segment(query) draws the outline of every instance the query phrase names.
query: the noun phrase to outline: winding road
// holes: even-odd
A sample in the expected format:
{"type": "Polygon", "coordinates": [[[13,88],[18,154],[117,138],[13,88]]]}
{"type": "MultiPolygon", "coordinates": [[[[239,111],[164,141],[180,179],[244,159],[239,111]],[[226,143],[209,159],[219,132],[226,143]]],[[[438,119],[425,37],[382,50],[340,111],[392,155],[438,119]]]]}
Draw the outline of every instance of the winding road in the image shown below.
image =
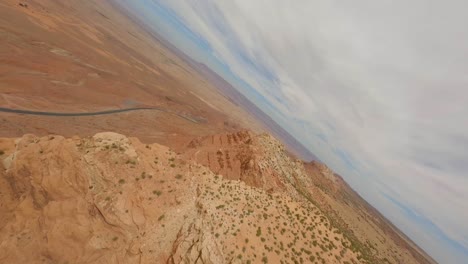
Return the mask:
{"type": "Polygon", "coordinates": [[[194,123],[198,123],[198,121],[186,116],[166,110],[166,109],[155,107],[140,107],[121,109],[107,110],[103,111],[91,112],[49,112],[28,110],[20,109],[16,109],[0,107],[0,112],[29,115],[46,116],[69,117],[91,116],[106,115],[128,112],[146,110],[159,111],[175,115],[182,118],[194,123]]]}

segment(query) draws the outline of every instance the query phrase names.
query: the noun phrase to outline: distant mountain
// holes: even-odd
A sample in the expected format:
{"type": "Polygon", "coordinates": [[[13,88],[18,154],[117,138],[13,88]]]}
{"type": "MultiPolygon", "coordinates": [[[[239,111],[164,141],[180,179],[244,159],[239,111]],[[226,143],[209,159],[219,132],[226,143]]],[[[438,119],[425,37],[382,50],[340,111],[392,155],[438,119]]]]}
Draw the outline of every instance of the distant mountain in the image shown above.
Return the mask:
{"type": "Polygon", "coordinates": [[[229,100],[235,104],[240,105],[243,107],[265,126],[268,131],[283,142],[290,152],[302,159],[308,161],[319,160],[318,158],[293,136],[275,121],[270,116],[264,112],[249,99],[240,92],[229,83],[207,66],[201,63],[192,62],[193,68],[197,70],[219,89],[229,100]]]}
{"type": "Polygon", "coordinates": [[[136,18],[134,18],[141,26],[147,30],[147,33],[154,37],[160,43],[183,60],[196,71],[205,78],[213,85],[229,100],[236,105],[240,105],[252,115],[272,134],[283,142],[291,153],[296,156],[305,161],[320,160],[298,140],[282,127],[267,114],[258,107],[248,98],[240,92],[222,77],[206,65],[193,59],[157,33],[156,31],[151,29],[151,25],[148,25],[136,18]]]}

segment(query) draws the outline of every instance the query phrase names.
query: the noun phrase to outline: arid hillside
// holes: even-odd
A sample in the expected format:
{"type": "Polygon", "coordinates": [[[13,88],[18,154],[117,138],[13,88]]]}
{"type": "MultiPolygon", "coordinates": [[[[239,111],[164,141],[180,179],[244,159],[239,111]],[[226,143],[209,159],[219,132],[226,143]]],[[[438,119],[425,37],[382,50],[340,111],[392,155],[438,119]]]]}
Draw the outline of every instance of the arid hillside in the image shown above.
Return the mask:
{"type": "Polygon", "coordinates": [[[187,138],[247,128],[256,131],[264,130],[241,106],[235,104],[182,59],[173,51],[164,46],[156,34],[148,30],[124,11],[113,0],[92,1],[30,0],[26,1],[6,0],[0,2],[0,108],[19,109],[50,112],[92,112],[135,107],[157,107],[166,111],[136,111],[104,116],[90,116],[72,117],[20,115],[0,112],[0,137],[19,137],[28,133],[39,135],[58,134],[70,137],[75,135],[91,136],[99,132],[114,131],[130,136],[137,137],[144,142],[156,142],[175,147],[179,144],[184,144],[187,138]]]}
{"type": "Polygon", "coordinates": [[[194,139],[183,153],[177,154],[168,147],[157,144],[143,144],[139,140],[114,133],[101,133],[85,138],[66,138],[54,135],[39,137],[28,135],[15,139],[1,139],[0,216],[0,262],[5,263],[430,263],[403,240],[395,238],[394,230],[381,230],[372,217],[373,213],[364,208],[348,214],[365,214],[357,225],[342,225],[326,206],[337,208],[332,199],[315,200],[318,173],[326,176],[329,171],[326,167],[309,164],[307,170],[301,161],[291,159],[277,140],[266,134],[257,135],[244,131],[236,133],[194,139]],[[315,177],[307,172],[315,168],[315,177]]]}

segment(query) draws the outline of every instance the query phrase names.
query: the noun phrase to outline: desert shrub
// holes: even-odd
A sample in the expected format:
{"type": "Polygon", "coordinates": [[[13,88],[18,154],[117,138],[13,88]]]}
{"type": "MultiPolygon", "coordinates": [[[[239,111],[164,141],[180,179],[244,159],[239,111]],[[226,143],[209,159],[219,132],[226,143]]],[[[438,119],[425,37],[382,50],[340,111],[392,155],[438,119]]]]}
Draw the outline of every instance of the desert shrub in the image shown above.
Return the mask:
{"type": "Polygon", "coordinates": [[[262,232],[261,233],[261,229],[259,226],[256,232],[256,235],[257,237],[261,236],[262,232]]]}

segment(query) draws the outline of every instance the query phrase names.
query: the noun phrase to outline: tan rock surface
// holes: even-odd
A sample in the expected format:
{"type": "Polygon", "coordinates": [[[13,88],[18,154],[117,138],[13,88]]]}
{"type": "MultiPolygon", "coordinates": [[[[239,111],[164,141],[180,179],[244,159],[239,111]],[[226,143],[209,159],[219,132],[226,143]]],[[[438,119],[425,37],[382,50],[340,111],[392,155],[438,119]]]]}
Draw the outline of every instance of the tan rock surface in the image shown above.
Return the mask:
{"type": "MultiPolygon", "coordinates": [[[[360,246],[369,244],[360,241],[373,236],[361,237],[362,232],[374,232],[358,225],[357,234],[336,223],[335,215],[328,210],[334,206],[325,198],[321,198],[332,207],[325,207],[311,199],[319,190],[314,184],[321,182],[308,172],[301,162],[291,159],[277,139],[265,134],[257,135],[247,131],[193,139],[182,154],[178,155],[167,147],[157,144],[144,144],[135,138],[128,138],[120,134],[105,132],[87,138],[52,136],[38,137],[27,134],[20,139],[0,139],[1,159],[7,166],[0,169],[0,262],[5,263],[381,263],[385,257],[389,263],[419,263],[394,238],[387,236],[386,242],[370,251],[360,246]],[[221,167],[219,159],[212,162],[200,157],[217,156],[216,152],[231,153],[230,166],[221,167]],[[387,255],[388,247],[401,255],[387,255]]],[[[324,166],[315,166],[317,172],[328,172],[324,166]]],[[[381,232],[376,236],[386,236],[381,232]]]]}

